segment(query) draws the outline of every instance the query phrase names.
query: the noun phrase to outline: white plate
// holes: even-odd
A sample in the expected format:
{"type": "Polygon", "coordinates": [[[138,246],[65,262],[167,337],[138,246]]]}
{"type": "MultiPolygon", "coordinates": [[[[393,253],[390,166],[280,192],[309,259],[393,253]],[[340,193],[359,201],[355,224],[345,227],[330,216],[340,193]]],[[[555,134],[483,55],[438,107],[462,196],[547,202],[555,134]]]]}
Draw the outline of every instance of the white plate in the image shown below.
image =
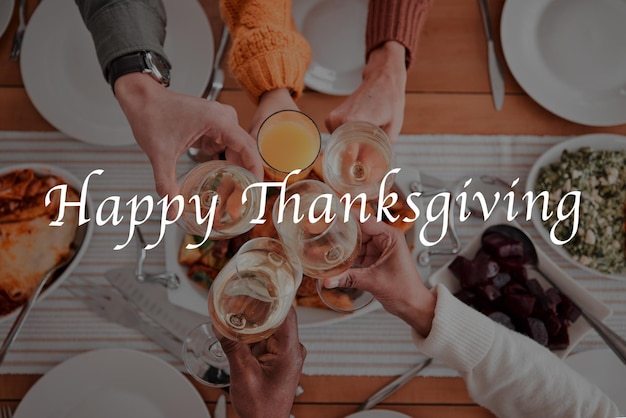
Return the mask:
{"type": "MultiPolygon", "coordinates": [[[[183,239],[185,232],[176,226],[172,226],[166,230],[165,242],[166,260],[166,268],[168,272],[173,272],[181,279],[181,283],[179,287],[175,289],[168,289],[168,298],[171,303],[209,317],[207,297],[209,292],[187,278],[186,268],[180,265],[177,258],[179,249],[183,239]]],[[[368,313],[379,308],[380,304],[375,301],[367,306],[353,313],[347,314],[343,314],[327,309],[304,307],[299,306],[296,308],[299,328],[304,328],[312,326],[326,325],[368,313]]]]}
{"type": "Polygon", "coordinates": [[[305,85],[310,88],[326,94],[337,95],[349,95],[360,85],[362,78],[362,71],[365,65],[365,33],[367,18],[368,4],[367,0],[345,0],[340,2],[329,0],[293,0],[292,10],[295,25],[308,41],[312,50],[312,60],[305,76],[305,85]]]}
{"type": "Polygon", "coordinates": [[[51,370],[35,383],[18,406],[14,418],[86,418],[108,418],[112,417],[157,418],[182,417],[191,418],[211,418],[206,405],[192,384],[177,370],[167,363],[153,356],[137,351],[125,349],[104,349],[84,353],[67,360],[51,370]]]}
{"type": "MultiPolygon", "coordinates": [[[[186,278],[186,269],[178,263],[178,253],[185,231],[175,226],[166,229],[165,244],[166,269],[178,275],[181,279],[181,285],[176,289],[168,289],[168,295],[169,301],[174,304],[204,315],[208,316],[207,291],[186,278]]],[[[328,309],[297,306],[298,323],[300,328],[327,325],[363,315],[373,311],[381,307],[380,302],[374,301],[365,307],[352,313],[345,314],[336,312],[328,309]]],[[[419,172],[409,169],[403,169],[395,176],[395,186],[406,195],[410,192],[414,182],[419,182],[420,178],[419,172]]],[[[413,229],[407,233],[406,238],[413,248],[412,254],[414,261],[425,247],[421,244],[417,230],[423,226],[423,214],[415,223],[413,229]]],[[[417,265],[421,276],[424,280],[431,274],[430,266],[417,265]]],[[[418,200],[414,203],[420,208],[420,213],[425,213],[421,208],[422,202],[418,200]]]]}
{"type": "MultiPolygon", "coordinates": [[[[81,141],[99,145],[117,146],[135,144],[134,138],[128,123],[100,69],[92,39],[81,18],[78,8],[73,0],[46,0],[38,7],[30,20],[24,37],[21,55],[21,69],[25,87],[32,102],[45,119],[61,131],[81,141]]],[[[209,79],[213,56],[213,41],[212,32],[202,7],[194,0],[164,0],[168,22],[164,49],[173,67],[170,90],[199,97],[203,92],[209,79]]]]}
{"type": "MultiPolygon", "coordinates": [[[[66,170],[56,166],[45,164],[33,163],[31,164],[23,164],[0,167],[0,175],[19,169],[32,168],[36,173],[43,174],[53,174],[62,178],[74,189],[80,192],[82,185],[82,181],[66,170]]],[[[49,285],[41,294],[38,299],[39,302],[44,299],[56,289],[64,280],[68,278],[80,262],[88,248],[93,232],[94,226],[93,222],[88,222],[86,234],[83,242],[73,259],[63,270],[56,280],[49,285]]],[[[95,213],[95,206],[90,196],[87,196],[87,217],[93,220],[95,213]]],[[[20,307],[8,315],[0,316],[0,322],[11,319],[22,309],[20,307]]]]}
{"type": "MultiPolygon", "coordinates": [[[[557,266],[540,248],[536,247],[540,266],[545,274],[549,277],[566,293],[571,295],[579,300],[581,308],[601,320],[605,319],[611,315],[611,310],[557,266]]],[[[570,344],[566,349],[553,351],[557,356],[564,358],[583,338],[592,327],[581,317],[568,327],[570,344]]],[[[431,286],[441,283],[454,293],[460,289],[459,281],[448,268],[453,260],[452,259],[430,277],[429,282],[431,286]]],[[[514,226],[521,228],[516,222],[506,222],[506,211],[500,209],[491,216],[484,224],[483,231],[492,225],[509,223],[514,226]]],[[[482,230],[468,245],[458,254],[472,259],[481,246],[482,230]]],[[[532,277],[537,279],[544,288],[552,287],[540,276],[533,274],[532,277]]]]}
{"type": "Polygon", "coordinates": [[[501,18],[501,40],[505,58],[511,71],[524,90],[544,108],[565,119],[590,126],[608,126],[626,123],[626,55],[623,50],[626,43],[626,3],[620,0],[516,0],[505,2],[501,18]]]}
{"type": "MultiPolygon", "coordinates": [[[[551,163],[559,161],[563,150],[575,151],[582,147],[587,146],[597,150],[626,150],[626,136],[610,134],[591,134],[573,138],[557,144],[548,150],[538,158],[532,167],[527,178],[526,187],[527,191],[535,191],[535,185],[540,170],[551,163]]],[[[568,251],[561,246],[555,244],[550,240],[549,232],[541,222],[541,215],[536,204],[532,216],[532,220],[535,227],[539,232],[541,236],[557,253],[570,262],[583,269],[594,274],[601,274],[607,277],[620,280],[626,280],[626,272],[609,275],[590,268],[572,259],[568,251]]]]}
{"type": "Polygon", "coordinates": [[[378,409],[372,409],[374,410],[361,411],[350,415],[344,418],[410,418],[410,416],[394,411],[378,409]]]}
{"type": "Polygon", "coordinates": [[[626,413],[626,367],[610,349],[596,349],[578,353],[564,360],[568,365],[597,386],[615,403],[622,414],[626,413]]]}
{"type": "Polygon", "coordinates": [[[13,13],[14,5],[14,0],[4,0],[0,2],[0,36],[1,38],[10,22],[13,13]]]}

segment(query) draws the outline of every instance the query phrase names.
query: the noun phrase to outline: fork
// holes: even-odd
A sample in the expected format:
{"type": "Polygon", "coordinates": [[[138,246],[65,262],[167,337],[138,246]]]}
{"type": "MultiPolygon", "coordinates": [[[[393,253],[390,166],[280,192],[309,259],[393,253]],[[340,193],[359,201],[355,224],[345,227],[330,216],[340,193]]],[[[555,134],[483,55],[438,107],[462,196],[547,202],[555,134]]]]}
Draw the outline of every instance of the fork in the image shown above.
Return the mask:
{"type": "Polygon", "coordinates": [[[13,417],[13,413],[10,407],[6,405],[4,405],[0,411],[0,418],[11,418],[13,417]]]}
{"type": "Polygon", "coordinates": [[[14,38],[10,55],[10,61],[15,61],[19,58],[24,34],[26,27],[25,16],[25,12],[26,0],[20,0],[18,8],[18,14],[19,22],[14,38]]]}

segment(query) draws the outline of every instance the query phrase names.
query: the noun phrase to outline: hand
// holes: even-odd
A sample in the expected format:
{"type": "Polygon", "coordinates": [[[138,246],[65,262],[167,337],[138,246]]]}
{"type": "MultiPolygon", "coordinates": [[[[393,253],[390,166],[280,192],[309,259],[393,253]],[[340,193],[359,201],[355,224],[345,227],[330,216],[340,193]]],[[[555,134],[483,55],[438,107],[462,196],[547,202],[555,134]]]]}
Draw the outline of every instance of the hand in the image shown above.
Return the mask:
{"type": "Polygon", "coordinates": [[[392,144],[395,143],[402,127],[404,114],[406,80],[405,47],[394,41],[389,41],[371,52],[364,70],[362,84],[341,105],[330,112],[325,121],[327,129],[332,133],[336,128],[349,121],[365,121],[375,124],[385,131],[392,144]]]}
{"type": "Polygon", "coordinates": [[[230,369],[230,396],[234,409],[240,417],[261,418],[289,417],[290,412],[306,355],[306,351],[303,345],[299,342],[295,309],[291,308],[290,312],[281,326],[269,337],[264,341],[251,345],[221,337],[220,342],[228,358],[230,369]]]}
{"type": "Polygon", "coordinates": [[[435,297],[424,285],[414,262],[402,231],[382,222],[378,222],[372,217],[366,222],[361,224],[362,240],[361,251],[354,264],[364,267],[350,269],[341,276],[324,279],[324,286],[328,288],[339,287],[357,288],[368,291],[379,301],[388,312],[399,317],[416,329],[416,331],[425,337],[430,331],[434,314],[435,297]]]}
{"type": "Polygon", "coordinates": [[[299,110],[292,96],[287,88],[281,88],[265,92],[260,98],[257,108],[253,116],[249,131],[250,134],[256,139],[260,128],[265,119],[274,113],[283,110],[299,110]]]}
{"type": "Polygon", "coordinates": [[[180,193],[176,173],[176,163],[179,158],[191,146],[201,148],[209,155],[216,155],[225,150],[227,160],[246,168],[259,178],[263,178],[262,164],[253,138],[239,126],[236,113],[232,107],[200,98],[186,95],[171,91],[158,84],[148,75],[140,73],[132,73],[120,77],[115,84],[116,97],[131,126],[134,137],[149,158],[152,165],[156,190],[161,197],[168,195],[172,197],[180,193]]]}

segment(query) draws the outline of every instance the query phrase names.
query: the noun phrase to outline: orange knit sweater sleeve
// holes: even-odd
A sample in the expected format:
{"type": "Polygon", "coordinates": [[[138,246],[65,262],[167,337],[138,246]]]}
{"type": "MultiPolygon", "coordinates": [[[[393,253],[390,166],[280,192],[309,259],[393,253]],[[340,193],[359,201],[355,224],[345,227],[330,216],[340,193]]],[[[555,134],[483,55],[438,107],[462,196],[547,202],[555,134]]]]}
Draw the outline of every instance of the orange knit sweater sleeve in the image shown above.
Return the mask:
{"type": "Polygon", "coordinates": [[[366,36],[366,53],[368,57],[371,51],[387,41],[396,41],[402,44],[406,50],[407,69],[411,65],[415,57],[418,42],[426,17],[431,6],[432,0],[369,0],[366,36]]]}
{"type": "Polygon", "coordinates": [[[291,0],[220,0],[220,7],[223,18],[230,27],[233,41],[229,58],[229,65],[239,83],[256,103],[264,92],[279,88],[289,88],[296,99],[304,89],[304,76],[311,58],[311,51],[308,42],[296,29],[291,15],[291,0]]]}

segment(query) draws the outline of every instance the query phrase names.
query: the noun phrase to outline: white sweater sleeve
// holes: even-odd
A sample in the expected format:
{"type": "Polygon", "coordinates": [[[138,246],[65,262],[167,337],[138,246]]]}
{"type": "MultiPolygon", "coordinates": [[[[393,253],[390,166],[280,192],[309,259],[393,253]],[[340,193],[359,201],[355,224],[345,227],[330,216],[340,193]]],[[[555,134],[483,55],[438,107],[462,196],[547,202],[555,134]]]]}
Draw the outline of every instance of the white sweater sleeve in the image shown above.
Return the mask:
{"type": "Polygon", "coordinates": [[[414,333],[415,340],[420,350],[425,354],[443,361],[459,372],[466,382],[469,393],[473,400],[487,408],[500,417],[512,418],[517,417],[618,417],[618,412],[614,403],[595,386],[582,377],[548,350],[524,335],[509,330],[461,302],[440,284],[435,290],[437,302],[431,333],[425,339],[414,333]]]}

